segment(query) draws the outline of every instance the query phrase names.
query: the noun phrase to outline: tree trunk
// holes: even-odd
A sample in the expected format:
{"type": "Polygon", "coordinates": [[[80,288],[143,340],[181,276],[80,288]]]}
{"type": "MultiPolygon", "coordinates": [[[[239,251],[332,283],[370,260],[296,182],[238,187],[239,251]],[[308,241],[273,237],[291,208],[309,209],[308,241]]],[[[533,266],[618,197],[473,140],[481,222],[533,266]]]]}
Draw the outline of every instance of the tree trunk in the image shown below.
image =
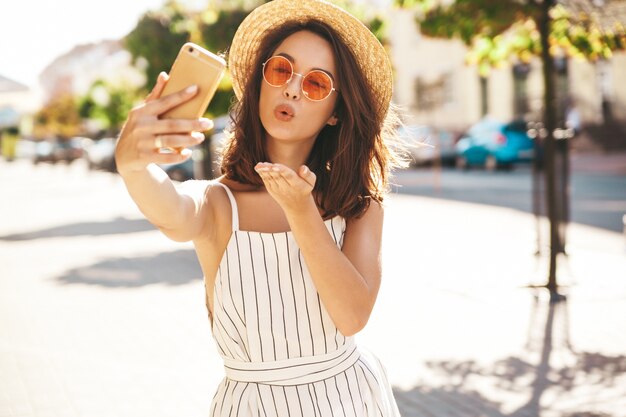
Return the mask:
{"type": "Polygon", "coordinates": [[[557,205],[555,163],[555,144],[554,131],[556,127],[556,108],[554,78],[554,63],[550,54],[549,36],[551,21],[549,13],[554,4],[554,0],[543,0],[541,16],[538,23],[541,39],[544,88],[544,110],[545,146],[544,163],[546,187],[545,186],[548,216],[550,227],[550,252],[548,281],[546,287],[550,290],[551,300],[558,300],[558,288],[556,276],[557,266],[557,257],[560,245],[559,238],[559,220],[557,214],[557,205]]]}

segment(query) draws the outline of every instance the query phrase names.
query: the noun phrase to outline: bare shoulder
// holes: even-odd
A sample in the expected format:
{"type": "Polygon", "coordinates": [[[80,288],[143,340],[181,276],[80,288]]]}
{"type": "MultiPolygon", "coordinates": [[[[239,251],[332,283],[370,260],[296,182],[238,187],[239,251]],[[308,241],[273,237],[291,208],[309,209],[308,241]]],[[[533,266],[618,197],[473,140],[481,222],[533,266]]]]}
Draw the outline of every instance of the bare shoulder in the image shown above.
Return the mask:
{"type": "Polygon", "coordinates": [[[381,261],[383,218],[384,211],[383,205],[376,201],[371,200],[365,212],[358,218],[347,220],[342,251],[354,266],[373,287],[377,287],[381,274],[381,261]]]}
{"type": "Polygon", "coordinates": [[[225,185],[230,189],[234,191],[237,188],[233,186],[233,182],[222,177],[220,177],[214,180],[189,180],[179,184],[177,188],[180,194],[186,195],[192,198],[203,206],[212,209],[215,205],[218,209],[224,202],[228,203],[229,199],[227,193],[224,188],[219,185],[220,183],[225,185]]]}
{"type": "Polygon", "coordinates": [[[187,180],[187,181],[177,184],[176,188],[180,195],[184,195],[190,197],[195,201],[201,201],[208,187],[209,187],[210,181],[204,180],[187,180]]]}
{"type": "Polygon", "coordinates": [[[381,227],[383,222],[384,216],[384,206],[379,202],[375,200],[371,199],[369,204],[365,211],[360,217],[347,220],[347,228],[360,227],[377,227],[375,228],[381,227]]]}
{"type": "Polygon", "coordinates": [[[368,215],[378,219],[379,217],[382,221],[382,219],[384,215],[384,205],[380,202],[373,199],[371,199],[368,207],[364,215],[368,215]]]}
{"type": "Polygon", "coordinates": [[[227,189],[234,194],[247,191],[251,188],[251,186],[228,179],[223,176],[213,180],[208,181],[203,193],[201,205],[205,218],[209,219],[208,224],[213,226],[209,229],[205,228],[203,235],[211,239],[221,240],[223,236],[228,236],[232,228],[232,224],[233,204],[237,204],[231,201],[227,189]]]}
{"type": "Polygon", "coordinates": [[[188,180],[177,185],[177,192],[182,196],[186,197],[193,202],[194,208],[194,216],[197,220],[197,227],[194,240],[203,240],[207,238],[211,239],[224,227],[220,224],[225,216],[220,216],[217,214],[224,210],[229,210],[229,201],[224,189],[216,184],[216,180],[211,181],[207,180],[188,180]]]}

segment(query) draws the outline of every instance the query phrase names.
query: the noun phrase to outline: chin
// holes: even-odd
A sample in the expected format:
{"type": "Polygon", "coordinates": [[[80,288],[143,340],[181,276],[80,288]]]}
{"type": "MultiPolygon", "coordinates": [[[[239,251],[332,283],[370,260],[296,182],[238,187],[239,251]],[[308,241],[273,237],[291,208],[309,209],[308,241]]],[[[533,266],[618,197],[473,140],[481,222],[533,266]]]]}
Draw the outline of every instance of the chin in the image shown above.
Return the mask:
{"type": "Polygon", "coordinates": [[[265,120],[261,117],[261,121],[264,128],[266,134],[277,140],[293,140],[297,134],[298,130],[295,125],[292,125],[291,122],[287,123],[277,121],[272,116],[269,120],[265,120]]]}
{"type": "Polygon", "coordinates": [[[290,131],[287,131],[283,129],[273,129],[271,130],[266,130],[267,135],[275,140],[280,141],[295,141],[301,138],[298,136],[294,135],[294,133],[290,131]]]}

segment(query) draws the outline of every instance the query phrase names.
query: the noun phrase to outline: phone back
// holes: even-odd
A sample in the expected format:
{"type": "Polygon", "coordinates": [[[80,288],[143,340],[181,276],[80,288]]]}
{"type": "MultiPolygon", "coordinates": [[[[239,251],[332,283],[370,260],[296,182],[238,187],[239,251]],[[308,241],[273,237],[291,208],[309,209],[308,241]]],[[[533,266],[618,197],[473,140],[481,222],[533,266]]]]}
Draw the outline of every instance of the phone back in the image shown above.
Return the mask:
{"type": "Polygon", "coordinates": [[[163,97],[181,90],[193,84],[198,86],[199,91],[192,99],[162,114],[162,118],[196,119],[203,116],[215,92],[224,73],[226,65],[224,59],[195,44],[189,42],[183,45],[169,73],[169,79],[161,95],[163,97]]]}

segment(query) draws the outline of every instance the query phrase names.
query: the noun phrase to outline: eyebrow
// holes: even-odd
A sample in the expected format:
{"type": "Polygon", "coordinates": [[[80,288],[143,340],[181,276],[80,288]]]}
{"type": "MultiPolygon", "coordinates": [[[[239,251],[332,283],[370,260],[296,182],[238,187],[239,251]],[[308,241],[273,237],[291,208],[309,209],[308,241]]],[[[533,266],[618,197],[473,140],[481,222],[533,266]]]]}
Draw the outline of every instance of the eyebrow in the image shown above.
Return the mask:
{"type": "MultiPolygon", "coordinates": [[[[321,71],[329,75],[333,81],[334,82],[336,82],[332,73],[331,72],[324,69],[317,67],[313,67],[315,68],[311,68],[311,71],[316,70],[321,71]]],[[[279,53],[276,55],[282,56],[286,58],[294,64],[295,64],[296,60],[293,57],[286,53],[279,53]]]]}

